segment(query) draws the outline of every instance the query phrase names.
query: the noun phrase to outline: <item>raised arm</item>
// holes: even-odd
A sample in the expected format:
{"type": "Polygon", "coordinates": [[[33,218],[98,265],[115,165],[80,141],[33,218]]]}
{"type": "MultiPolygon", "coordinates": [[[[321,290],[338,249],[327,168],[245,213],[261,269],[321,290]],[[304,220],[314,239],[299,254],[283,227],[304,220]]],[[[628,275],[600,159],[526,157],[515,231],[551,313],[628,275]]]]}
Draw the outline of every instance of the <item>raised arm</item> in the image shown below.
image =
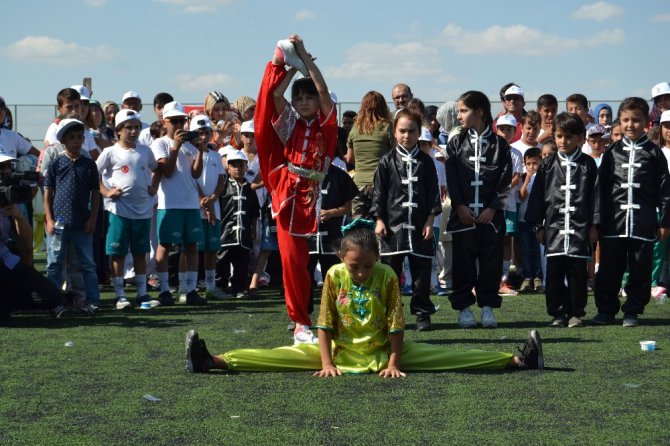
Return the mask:
{"type": "Polygon", "coordinates": [[[306,51],[303,40],[297,35],[293,34],[288,38],[295,46],[297,54],[302,60],[309,73],[310,78],[314,81],[319,97],[320,109],[323,117],[327,117],[332,112],[333,103],[326,83],[320,71],[314,62],[310,54],[306,51]]]}

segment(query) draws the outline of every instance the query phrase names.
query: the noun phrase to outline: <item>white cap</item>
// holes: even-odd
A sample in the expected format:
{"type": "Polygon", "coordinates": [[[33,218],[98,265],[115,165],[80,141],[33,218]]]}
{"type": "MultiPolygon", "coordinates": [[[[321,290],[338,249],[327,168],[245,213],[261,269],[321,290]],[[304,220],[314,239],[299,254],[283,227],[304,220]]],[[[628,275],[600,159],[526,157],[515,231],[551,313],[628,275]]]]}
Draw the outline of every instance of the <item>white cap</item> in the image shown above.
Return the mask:
{"type": "Polygon", "coordinates": [[[432,141],[432,136],[430,132],[427,128],[423,127],[421,129],[421,134],[419,138],[419,141],[430,142],[432,141]]]}
{"type": "Polygon", "coordinates": [[[524,92],[522,88],[516,85],[512,85],[504,92],[504,96],[513,95],[518,95],[522,97],[524,97],[524,92]]]}
{"type": "Polygon", "coordinates": [[[82,122],[76,119],[62,119],[58,125],[56,138],[61,141],[64,134],[67,130],[74,126],[78,125],[85,126],[82,122]]]}
{"type": "Polygon", "coordinates": [[[203,114],[199,114],[192,117],[190,121],[189,130],[192,131],[198,130],[203,128],[207,128],[211,129],[212,125],[209,117],[203,114]]]}
{"type": "Polygon", "coordinates": [[[670,110],[666,110],[661,114],[660,123],[669,122],[670,122],[670,110]]]}
{"type": "Polygon", "coordinates": [[[248,163],[248,159],[244,152],[240,150],[236,150],[233,152],[228,154],[227,157],[226,161],[229,163],[232,161],[238,160],[242,160],[248,163]]]}
{"type": "Polygon", "coordinates": [[[122,103],[126,101],[128,99],[135,98],[141,100],[140,94],[138,92],[134,91],[128,91],[122,95],[122,103]]]}
{"type": "Polygon", "coordinates": [[[498,127],[502,125],[506,125],[510,126],[517,127],[517,122],[514,116],[510,114],[506,114],[499,117],[498,118],[496,122],[496,127],[498,127]]]}
{"type": "Polygon", "coordinates": [[[90,100],[91,96],[91,94],[90,90],[86,87],[82,85],[74,85],[69,88],[71,88],[77,91],[80,95],[80,99],[83,100],[90,100]]]}
{"type": "Polygon", "coordinates": [[[16,160],[16,158],[8,153],[5,148],[4,145],[0,144],[0,163],[2,163],[8,161],[16,160]]]}
{"type": "Polygon", "coordinates": [[[666,82],[662,82],[657,84],[651,90],[653,99],[659,96],[667,94],[670,94],[670,83],[666,82]]]}
{"type": "Polygon", "coordinates": [[[166,104],[163,109],[163,118],[165,119],[173,117],[185,117],[188,115],[184,112],[184,108],[182,104],[176,101],[173,101],[166,104]]]}
{"type": "Polygon", "coordinates": [[[238,150],[234,147],[233,146],[228,144],[227,146],[221,147],[218,151],[219,155],[222,157],[226,156],[227,157],[232,153],[238,150]]]}
{"type": "Polygon", "coordinates": [[[137,120],[141,122],[140,115],[135,110],[129,109],[121,109],[115,116],[115,127],[118,127],[122,123],[129,120],[137,120]]]}
{"type": "Polygon", "coordinates": [[[253,120],[249,120],[242,123],[240,129],[240,133],[255,133],[254,128],[254,122],[253,120]]]}

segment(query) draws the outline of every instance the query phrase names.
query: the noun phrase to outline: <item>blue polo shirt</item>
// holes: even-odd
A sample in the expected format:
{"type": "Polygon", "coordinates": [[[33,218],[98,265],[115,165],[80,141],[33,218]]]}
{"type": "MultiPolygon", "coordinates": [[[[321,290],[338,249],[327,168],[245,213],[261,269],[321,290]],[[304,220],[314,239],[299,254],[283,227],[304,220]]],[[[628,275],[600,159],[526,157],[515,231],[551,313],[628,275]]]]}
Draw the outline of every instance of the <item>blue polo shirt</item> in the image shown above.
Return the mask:
{"type": "Polygon", "coordinates": [[[63,153],[53,160],[49,167],[45,180],[45,187],[54,189],[54,194],[52,214],[55,220],[61,219],[67,227],[77,230],[83,230],[86,222],[90,215],[89,204],[91,191],[99,191],[99,176],[96,164],[92,159],[81,156],[73,160],[63,153]]]}

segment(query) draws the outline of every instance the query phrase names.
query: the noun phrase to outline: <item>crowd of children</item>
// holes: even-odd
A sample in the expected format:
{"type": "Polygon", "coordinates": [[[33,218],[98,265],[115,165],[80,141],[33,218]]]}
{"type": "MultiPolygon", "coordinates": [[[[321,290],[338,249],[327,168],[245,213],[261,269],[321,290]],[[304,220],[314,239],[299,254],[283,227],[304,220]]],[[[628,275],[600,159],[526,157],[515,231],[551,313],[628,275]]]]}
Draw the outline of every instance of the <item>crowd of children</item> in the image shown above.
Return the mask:
{"type": "MultiPolygon", "coordinates": [[[[590,112],[587,97],[576,93],[566,97],[566,112],[559,112],[557,98],[549,93],[538,97],[536,110],[527,110],[523,88],[511,82],[500,89],[503,111],[494,118],[488,96],[473,89],[441,107],[424,106],[403,83],[392,89],[397,111],[392,115],[381,92],[366,93],[359,114],[344,113],[347,128],[338,128],[335,98],[301,39],[294,35],[278,43],[272,60],[266,66],[257,101],[245,96],[232,103],[219,91],[208,92],[202,107],[189,112],[168,93],[157,93],[153,103],[157,120],[152,124],[141,122],[142,99],[136,91],[125,92],[120,105],[96,102],[83,84],[62,89],[57,96],[58,118],[48,126],[42,151],[3,127],[0,135],[1,163],[13,163],[17,157],[39,157],[47,251],[46,276],[55,287],[71,289],[81,294],[80,309],[92,315],[100,306],[99,284],[109,275],[118,311],[138,306],[205,305],[212,299],[256,297],[271,252],[279,250],[284,295],[296,343],[323,345],[306,351],[311,359],[301,365],[278,360],[271,368],[314,368],[323,363],[322,375],[335,374],[333,363],[345,370],[352,354],[377,362],[369,370],[386,370],[380,363],[417,369],[452,368],[434,351],[435,362],[416,365],[413,358],[402,361],[393,334],[405,324],[397,313],[401,278],[406,279],[417,330],[427,330],[436,309],[430,294],[447,295],[461,328],[477,326],[476,305],[482,327],[497,327],[494,311],[504,303],[502,297],[527,292],[544,293],[551,327],[583,326],[588,292],[593,289],[598,312],[591,321],[608,325],[622,310],[624,326],[636,326],[649,300],[665,293],[670,215],[670,84],[663,82],[652,88],[653,109],[644,98],[625,98],[616,113],[608,104],[599,104],[590,112]],[[390,360],[342,345],[341,361],[322,346],[335,338],[332,332],[384,309],[387,323],[373,336],[390,337],[390,360]],[[312,324],[312,291],[317,263],[324,283],[324,297],[318,324],[312,324]],[[353,217],[358,236],[341,243],[341,230],[353,217]],[[367,276],[355,277],[356,268],[369,259],[373,265],[367,276]],[[362,234],[358,217],[368,218],[375,235],[362,234]],[[137,288],[134,302],[125,295],[128,277],[137,288]],[[177,275],[178,293],[171,291],[171,273],[177,275]],[[375,308],[380,292],[387,301],[375,308]],[[298,71],[305,77],[291,81],[298,71]],[[290,86],[290,102],[283,96],[290,86]]],[[[254,354],[238,351],[211,358],[194,332],[188,340],[198,362],[194,372],[216,366],[254,370],[254,354]]],[[[496,355],[475,359],[477,366],[520,364],[524,359],[496,355]]],[[[405,359],[429,347],[415,346],[402,352],[405,359]]],[[[7,107],[0,97],[0,118],[7,107]]]]}

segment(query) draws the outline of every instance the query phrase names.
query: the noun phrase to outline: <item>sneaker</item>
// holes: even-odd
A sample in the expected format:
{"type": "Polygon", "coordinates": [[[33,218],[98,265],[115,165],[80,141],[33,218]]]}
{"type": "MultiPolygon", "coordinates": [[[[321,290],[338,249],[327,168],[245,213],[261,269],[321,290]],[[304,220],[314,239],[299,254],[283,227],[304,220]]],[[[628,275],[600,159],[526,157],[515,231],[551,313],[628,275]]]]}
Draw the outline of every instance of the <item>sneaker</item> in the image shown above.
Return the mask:
{"type": "Polygon", "coordinates": [[[529,293],[533,291],[534,290],[530,278],[525,278],[527,279],[524,279],[519,289],[519,293],[529,293]]]}
{"type": "Polygon", "coordinates": [[[299,57],[293,44],[289,39],[277,41],[277,46],[275,50],[275,54],[279,60],[292,67],[297,69],[304,77],[309,77],[309,73],[302,59],[299,57]]]}
{"type": "Polygon", "coordinates": [[[531,369],[544,369],[544,360],[540,335],[536,330],[531,330],[525,343],[522,349],[518,349],[521,353],[519,358],[525,367],[531,369]]]}
{"type": "Polygon", "coordinates": [[[265,287],[269,286],[270,281],[270,277],[269,274],[265,273],[263,273],[259,279],[258,281],[259,285],[259,287],[265,287]]]}
{"type": "Polygon", "coordinates": [[[470,307],[468,307],[459,311],[458,321],[458,325],[463,328],[467,328],[472,327],[477,325],[474,315],[470,307]]]}
{"type": "Polygon", "coordinates": [[[536,293],[540,294],[545,292],[544,286],[542,284],[542,279],[538,278],[535,278],[533,282],[533,285],[536,293]]]}
{"type": "Polygon", "coordinates": [[[568,322],[564,316],[557,316],[552,319],[552,320],[550,324],[551,327],[566,327],[568,324],[568,322]]]}
{"type": "Polygon", "coordinates": [[[576,316],[571,316],[568,322],[568,327],[571,328],[583,327],[584,323],[582,319],[576,316]]]}
{"type": "Polygon", "coordinates": [[[658,299],[661,295],[666,294],[667,290],[665,287],[660,286],[656,286],[651,288],[651,297],[654,298],[658,299]]]}
{"type": "Polygon", "coordinates": [[[256,299],[259,297],[258,290],[257,288],[249,288],[248,292],[247,293],[247,297],[250,299],[256,299]]]}
{"type": "Polygon", "coordinates": [[[615,322],[615,317],[612,315],[610,315],[602,313],[598,313],[592,320],[592,322],[598,325],[606,325],[615,322]]]}
{"type": "Polygon", "coordinates": [[[207,300],[198,294],[197,291],[193,290],[189,292],[186,295],[185,303],[188,305],[207,305],[207,300]]]}
{"type": "Polygon", "coordinates": [[[314,336],[313,332],[310,330],[309,326],[303,325],[298,325],[294,332],[294,345],[303,344],[318,344],[318,338],[314,336]]]}
{"type": "Polygon", "coordinates": [[[419,314],[416,318],[416,330],[419,331],[425,331],[429,329],[431,325],[431,320],[430,315],[426,314],[419,314]]]}
{"type": "Polygon", "coordinates": [[[517,296],[519,293],[515,290],[508,284],[506,282],[502,282],[500,287],[499,289],[499,293],[497,293],[501,296],[517,296]]]}
{"type": "Polygon", "coordinates": [[[117,310],[123,310],[132,308],[132,304],[125,296],[121,296],[116,299],[116,301],[115,306],[117,310]]]}
{"type": "Polygon", "coordinates": [[[64,305],[59,305],[53,309],[53,313],[56,318],[60,318],[67,313],[67,307],[64,305]]]}
{"type": "Polygon", "coordinates": [[[237,299],[241,299],[246,297],[246,294],[243,292],[237,292],[234,297],[237,299]]]}
{"type": "Polygon", "coordinates": [[[182,291],[180,291],[178,302],[181,304],[185,304],[187,301],[187,293],[182,291]]]}
{"type": "Polygon", "coordinates": [[[405,285],[402,290],[402,295],[405,296],[411,296],[412,294],[412,288],[411,284],[409,285],[405,285]]]}
{"type": "Polygon", "coordinates": [[[205,298],[209,300],[224,300],[230,298],[230,295],[227,293],[218,288],[213,289],[215,290],[209,290],[205,291],[205,298]]]}
{"type": "Polygon", "coordinates": [[[449,289],[445,287],[437,286],[435,289],[435,294],[438,296],[448,296],[450,291],[449,289]]]}
{"type": "Polygon", "coordinates": [[[639,325],[638,314],[626,313],[623,318],[623,327],[635,327],[639,325]]]}
{"type": "Polygon", "coordinates": [[[89,316],[95,316],[96,312],[97,312],[98,308],[97,306],[91,303],[84,303],[83,305],[78,308],[78,310],[85,314],[89,316]]]}
{"type": "Polygon", "coordinates": [[[145,296],[137,296],[135,299],[135,304],[137,307],[141,307],[141,304],[145,302],[151,302],[152,298],[148,295],[143,295],[145,296]]]}
{"type": "Polygon", "coordinates": [[[172,306],[176,304],[172,295],[169,291],[164,291],[159,294],[158,301],[160,302],[160,306],[172,306]]]}
{"type": "Polygon", "coordinates": [[[212,356],[208,351],[204,340],[200,339],[196,331],[191,329],[186,335],[186,368],[188,372],[195,373],[200,373],[208,371],[212,367],[214,362],[212,356]]]}
{"type": "Polygon", "coordinates": [[[481,310],[481,321],[482,327],[487,328],[493,328],[497,327],[497,322],[494,315],[492,307],[488,306],[483,306],[481,310]]]}

